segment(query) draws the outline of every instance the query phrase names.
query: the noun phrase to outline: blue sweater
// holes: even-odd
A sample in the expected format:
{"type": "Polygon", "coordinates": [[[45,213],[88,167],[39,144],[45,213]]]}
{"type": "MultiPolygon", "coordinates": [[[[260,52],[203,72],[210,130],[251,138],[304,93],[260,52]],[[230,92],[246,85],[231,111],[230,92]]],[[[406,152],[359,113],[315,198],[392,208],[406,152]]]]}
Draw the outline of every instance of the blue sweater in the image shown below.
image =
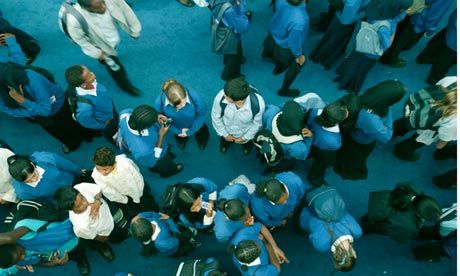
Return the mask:
{"type": "Polygon", "coordinates": [[[292,54],[297,58],[303,54],[302,46],[307,37],[309,26],[309,17],[306,11],[306,4],[302,3],[297,6],[293,6],[287,3],[286,0],[276,0],[276,10],[269,25],[269,30],[273,38],[280,47],[291,50],[292,54]]]}
{"type": "Polygon", "coordinates": [[[249,20],[246,14],[247,9],[246,8],[246,0],[240,0],[240,5],[236,5],[236,1],[222,0],[209,0],[210,7],[216,6],[211,13],[212,20],[215,20],[220,9],[222,4],[226,2],[229,2],[233,5],[225,11],[221,22],[226,26],[232,29],[236,32],[238,41],[241,39],[241,34],[246,32],[249,27],[249,20]]]}
{"type": "Polygon", "coordinates": [[[207,109],[202,97],[198,94],[191,90],[187,90],[187,101],[184,107],[176,111],[175,107],[167,101],[165,93],[163,93],[156,99],[154,107],[159,113],[173,119],[168,131],[176,135],[181,134],[183,128],[188,128],[187,136],[191,136],[195,134],[204,124],[207,113],[207,109]]]}
{"type": "Polygon", "coordinates": [[[447,46],[454,51],[457,51],[457,9],[455,9],[455,10],[450,16],[449,21],[447,26],[446,39],[447,46]]]}
{"type": "MultiPolygon", "coordinates": [[[[214,232],[216,237],[219,242],[224,243],[228,242],[235,232],[243,226],[244,222],[242,221],[232,221],[227,219],[223,211],[216,210],[216,215],[214,219],[214,232]]],[[[229,200],[234,199],[240,199],[244,204],[248,205],[249,203],[250,196],[246,187],[242,184],[234,184],[232,185],[226,186],[223,190],[219,192],[218,200],[223,199],[229,200]]]]}
{"type": "Polygon", "coordinates": [[[350,134],[353,139],[358,143],[363,144],[368,144],[376,140],[376,141],[384,143],[388,142],[391,138],[393,133],[393,122],[391,109],[388,113],[387,117],[381,119],[378,115],[367,112],[365,109],[361,109],[358,115],[354,131],[350,134]]]}
{"type": "Polygon", "coordinates": [[[3,51],[0,51],[0,63],[4,63],[11,62],[16,63],[21,65],[25,65],[25,56],[22,50],[15,37],[10,37],[5,40],[8,47],[1,47],[0,50],[3,49],[3,51]]]}
{"type": "Polygon", "coordinates": [[[367,6],[371,1],[372,0],[345,0],[343,1],[344,5],[342,10],[338,10],[335,14],[341,24],[346,25],[348,25],[357,22],[357,21],[362,19],[365,15],[365,9],[367,6]]]}
{"type": "Polygon", "coordinates": [[[153,242],[155,247],[159,253],[168,256],[174,254],[178,250],[179,246],[179,240],[175,237],[172,236],[172,232],[180,233],[179,229],[172,219],[162,220],[160,219],[161,215],[155,212],[151,211],[152,212],[143,212],[137,215],[145,218],[151,222],[155,222],[161,231],[153,242]]]}
{"type": "MultiPolygon", "coordinates": [[[[312,143],[312,138],[305,138],[301,141],[299,141],[289,144],[280,143],[281,147],[283,151],[283,157],[287,159],[292,159],[305,160],[310,152],[310,148],[312,143]]],[[[264,116],[264,129],[272,131],[272,122],[275,115],[282,111],[279,107],[272,105],[268,105],[265,111],[264,116]]]]}
{"type": "Polygon", "coordinates": [[[261,230],[262,225],[256,222],[253,226],[247,226],[242,228],[235,234],[230,243],[234,246],[237,246],[241,241],[251,240],[255,241],[259,244],[261,252],[259,256],[260,260],[260,265],[249,266],[247,271],[243,271],[239,262],[237,258],[233,254],[233,261],[234,265],[238,268],[242,276],[275,276],[279,275],[279,271],[275,266],[270,264],[269,256],[264,244],[259,238],[258,236],[261,230]]]}
{"type": "Polygon", "coordinates": [[[165,155],[167,151],[167,144],[163,142],[162,152],[159,158],[155,157],[154,149],[158,140],[158,132],[160,127],[156,122],[152,127],[148,128],[148,134],[139,135],[138,131],[133,130],[129,128],[128,123],[128,117],[133,111],[133,109],[126,109],[120,112],[119,132],[124,142],[136,161],[149,168],[154,167],[159,159],[165,155]]]}
{"type": "Polygon", "coordinates": [[[106,127],[105,122],[113,118],[114,114],[113,115],[114,105],[112,99],[109,94],[106,88],[102,85],[98,83],[97,86],[96,96],[92,95],[79,95],[77,89],[77,95],[92,102],[90,103],[83,102],[81,101],[77,101],[77,108],[75,117],[80,124],[85,127],[91,129],[105,129],[106,127]]]}
{"type": "Polygon", "coordinates": [[[272,204],[266,197],[258,198],[253,194],[251,195],[250,204],[251,211],[257,221],[259,221],[268,227],[277,226],[282,225],[282,220],[286,218],[297,209],[300,204],[305,192],[305,188],[304,184],[299,176],[292,172],[286,172],[275,175],[275,178],[286,185],[289,193],[289,197],[286,203],[277,205],[272,204]]]}
{"type": "Polygon", "coordinates": [[[40,74],[30,69],[25,69],[29,81],[29,85],[24,85],[23,89],[27,90],[33,99],[34,100],[25,99],[25,102],[17,108],[11,108],[6,105],[0,96],[0,111],[4,112],[9,115],[15,117],[51,116],[58,112],[63,105],[65,98],[65,91],[56,83],[52,83],[46,78],[40,74]]]}
{"type": "Polygon", "coordinates": [[[436,31],[437,25],[442,18],[447,12],[449,8],[455,0],[426,0],[425,3],[429,6],[420,13],[410,16],[410,21],[414,27],[414,31],[419,34],[421,33],[425,33],[429,36],[433,35],[436,31]]]}
{"type": "Polygon", "coordinates": [[[323,111],[315,108],[311,110],[310,116],[306,126],[313,132],[313,140],[312,144],[320,149],[332,151],[337,150],[341,147],[341,137],[339,127],[337,126],[329,128],[324,128],[316,123],[314,120],[318,115],[320,111],[323,111]]]}
{"type": "Polygon", "coordinates": [[[327,222],[314,216],[308,207],[304,207],[300,216],[300,225],[303,230],[310,233],[309,238],[314,248],[321,252],[331,251],[331,246],[335,240],[344,235],[351,235],[355,240],[360,238],[362,235],[362,230],[360,226],[352,216],[346,211],[344,215],[338,222],[327,222]],[[331,231],[333,236],[332,237],[329,231],[331,231]]]}
{"type": "Polygon", "coordinates": [[[57,189],[63,186],[71,186],[73,183],[75,175],[80,174],[80,168],[74,163],[57,155],[57,154],[49,152],[35,152],[30,156],[31,161],[36,164],[36,166],[43,168],[45,171],[35,188],[23,182],[15,180],[14,179],[13,186],[18,197],[23,200],[27,200],[42,199],[52,204],[54,193],[57,189]]]}

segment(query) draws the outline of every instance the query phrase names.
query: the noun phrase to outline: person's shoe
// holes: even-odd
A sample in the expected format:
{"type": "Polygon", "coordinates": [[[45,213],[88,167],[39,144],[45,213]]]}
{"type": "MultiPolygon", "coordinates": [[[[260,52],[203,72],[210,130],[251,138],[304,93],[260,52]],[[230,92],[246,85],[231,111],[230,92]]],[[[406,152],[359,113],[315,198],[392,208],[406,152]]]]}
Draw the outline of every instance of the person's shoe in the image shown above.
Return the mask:
{"type": "Polygon", "coordinates": [[[63,144],[62,145],[62,150],[64,154],[69,154],[71,151],[67,145],[63,144]]]}
{"type": "Polygon", "coordinates": [[[420,157],[421,156],[417,153],[415,151],[412,155],[408,156],[403,154],[399,151],[395,149],[394,152],[395,157],[397,157],[399,159],[409,161],[417,161],[420,157]]]}
{"type": "Polygon", "coordinates": [[[433,184],[439,187],[444,189],[455,190],[457,189],[457,185],[456,182],[454,182],[446,181],[446,178],[442,176],[444,175],[440,175],[432,178],[432,180],[433,184]]]}
{"type": "Polygon", "coordinates": [[[425,82],[429,84],[430,85],[437,85],[435,84],[439,81],[430,75],[426,78],[425,82]]]}
{"type": "Polygon", "coordinates": [[[268,62],[273,63],[275,62],[274,57],[274,53],[272,51],[264,50],[263,50],[262,54],[262,58],[263,60],[268,62]]]}
{"type": "Polygon", "coordinates": [[[252,149],[252,147],[244,147],[243,150],[243,155],[249,155],[251,153],[252,149]]]}
{"type": "Polygon", "coordinates": [[[191,7],[195,4],[190,0],[176,0],[177,2],[187,7],[191,7]]]}
{"type": "Polygon", "coordinates": [[[435,59],[427,57],[422,57],[420,54],[418,57],[417,55],[416,62],[418,64],[432,64],[435,60],[435,59]]]}
{"type": "Polygon", "coordinates": [[[177,164],[176,169],[176,173],[177,173],[181,172],[184,168],[184,165],[182,163],[178,163],[180,164],[177,164]]]}
{"type": "Polygon", "coordinates": [[[178,141],[177,144],[179,149],[184,149],[186,145],[186,142],[184,141],[178,141]]]}
{"type": "Polygon", "coordinates": [[[275,75],[278,75],[285,71],[287,68],[285,67],[276,67],[274,68],[272,73],[275,75]]]}
{"type": "Polygon", "coordinates": [[[222,153],[226,153],[228,149],[228,147],[222,143],[220,145],[220,152],[222,153]]]}
{"type": "Polygon", "coordinates": [[[296,97],[300,95],[300,91],[296,89],[281,89],[276,93],[280,96],[287,97],[296,97]]]}
{"type": "Polygon", "coordinates": [[[399,68],[405,67],[407,64],[408,63],[404,60],[400,58],[398,58],[395,62],[391,63],[382,62],[381,60],[382,65],[383,64],[390,66],[390,67],[399,68]]]}
{"type": "Polygon", "coordinates": [[[133,96],[138,96],[140,94],[140,90],[134,86],[131,85],[125,89],[124,90],[124,91],[133,96]]]}
{"type": "Polygon", "coordinates": [[[247,59],[243,56],[241,56],[240,60],[240,64],[242,64],[246,63],[247,59]]]}
{"type": "Polygon", "coordinates": [[[81,275],[88,275],[90,271],[89,263],[87,258],[86,255],[82,257],[80,258],[82,259],[77,260],[77,266],[79,271],[81,275]]]}
{"type": "Polygon", "coordinates": [[[103,243],[102,244],[97,250],[103,257],[103,258],[109,262],[112,262],[115,258],[114,252],[113,251],[109,244],[103,243]]]}
{"type": "Polygon", "coordinates": [[[203,151],[206,147],[207,145],[207,143],[200,143],[202,144],[198,144],[198,148],[203,151]]]}

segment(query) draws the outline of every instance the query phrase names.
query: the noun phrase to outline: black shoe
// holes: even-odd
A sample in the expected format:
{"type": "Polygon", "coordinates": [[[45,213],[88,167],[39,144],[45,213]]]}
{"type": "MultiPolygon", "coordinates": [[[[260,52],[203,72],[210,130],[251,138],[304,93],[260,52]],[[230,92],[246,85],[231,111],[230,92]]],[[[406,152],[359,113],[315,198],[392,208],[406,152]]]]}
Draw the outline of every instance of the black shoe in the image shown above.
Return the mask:
{"type": "Polygon", "coordinates": [[[430,75],[426,78],[425,82],[429,84],[430,85],[437,85],[435,84],[439,81],[430,75]]]}
{"type": "Polygon", "coordinates": [[[274,68],[272,73],[275,75],[278,75],[285,71],[287,68],[285,67],[276,67],[274,68]]]}
{"type": "Polygon", "coordinates": [[[228,147],[222,143],[220,145],[220,152],[222,153],[226,153],[228,149],[228,147]]]}
{"type": "Polygon", "coordinates": [[[185,141],[181,140],[183,141],[178,141],[177,144],[179,149],[184,149],[186,145],[186,141],[185,141]]]}
{"type": "Polygon", "coordinates": [[[90,271],[89,263],[87,259],[86,254],[84,255],[86,256],[82,256],[78,261],[77,259],[77,266],[79,271],[81,275],[88,275],[90,271]]]}
{"type": "Polygon", "coordinates": [[[446,181],[446,178],[442,176],[444,175],[440,175],[432,178],[432,180],[433,184],[443,189],[456,190],[457,188],[457,183],[453,181],[446,181]]]}
{"type": "Polygon", "coordinates": [[[177,164],[176,169],[176,173],[177,173],[181,172],[184,168],[184,165],[182,163],[178,163],[180,164],[177,164]]]}
{"type": "Polygon", "coordinates": [[[201,150],[204,150],[206,148],[207,144],[208,143],[201,143],[203,144],[198,144],[198,148],[201,150]]]}
{"type": "Polygon", "coordinates": [[[422,57],[420,54],[418,57],[417,55],[416,62],[418,64],[432,64],[435,60],[436,59],[426,57],[422,57]]]}
{"type": "Polygon", "coordinates": [[[128,87],[123,89],[124,91],[133,96],[138,96],[140,94],[140,90],[134,86],[132,85],[131,85],[128,87]]]}
{"type": "Polygon", "coordinates": [[[398,58],[395,62],[389,63],[382,61],[380,61],[380,63],[390,66],[390,67],[399,68],[405,67],[407,64],[408,63],[404,60],[400,58],[398,58]]]}
{"type": "Polygon", "coordinates": [[[71,151],[67,145],[63,144],[62,145],[62,150],[64,154],[69,154],[71,151]]]}
{"type": "Polygon", "coordinates": [[[300,95],[300,91],[296,89],[281,89],[276,93],[280,96],[289,97],[296,97],[300,95]]]}
{"type": "Polygon", "coordinates": [[[274,57],[274,56],[273,52],[269,51],[265,51],[265,49],[262,53],[262,58],[263,60],[268,62],[273,63],[275,62],[274,57]]]}
{"type": "MultiPolygon", "coordinates": [[[[243,155],[248,155],[250,154],[252,150],[252,146],[245,146],[247,147],[243,147],[243,155]]],[[[251,143],[250,141],[249,143],[251,143]]]]}
{"type": "Polygon", "coordinates": [[[394,152],[395,157],[397,157],[399,159],[409,161],[417,161],[420,157],[421,156],[417,153],[415,151],[412,155],[408,156],[403,154],[399,151],[395,149],[394,152]]]}
{"type": "Polygon", "coordinates": [[[96,250],[103,256],[103,258],[109,262],[112,262],[115,258],[114,252],[113,251],[109,244],[103,243],[102,243],[100,247],[96,250]]]}

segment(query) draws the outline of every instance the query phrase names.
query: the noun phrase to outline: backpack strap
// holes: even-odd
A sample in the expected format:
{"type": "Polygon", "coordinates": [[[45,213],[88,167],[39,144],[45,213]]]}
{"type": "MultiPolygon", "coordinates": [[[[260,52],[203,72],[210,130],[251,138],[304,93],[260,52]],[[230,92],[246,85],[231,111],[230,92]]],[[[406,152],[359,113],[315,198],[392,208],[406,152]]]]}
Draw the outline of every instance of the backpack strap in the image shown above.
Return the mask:
{"type": "Polygon", "coordinates": [[[62,25],[62,31],[72,40],[67,28],[67,15],[70,14],[77,20],[86,36],[88,33],[89,28],[87,22],[78,10],[74,7],[75,3],[70,0],[64,0],[64,1],[61,6],[62,8],[62,14],[60,14],[60,21],[62,25]]]}
{"type": "MultiPolygon", "coordinates": [[[[217,15],[215,20],[215,24],[219,25],[221,21],[226,10],[232,7],[232,4],[228,2],[225,2],[221,7],[217,15]]],[[[210,9],[214,9],[214,6],[213,8],[210,9]]]]}
{"type": "MultiPolygon", "coordinates": [[[[251,108],[252,116],[252,120],[260,111],[260,105],[259,100],[256,94],[257,93],[258,93],[257,89],[251,86],[250,85],[250,90],[249,97],[251,108]]],[[[224,114],[227,104],[224,102],[225,98],[223,95],[220,101],[221,113],[220,117],[222,118],[224,114]]]]}

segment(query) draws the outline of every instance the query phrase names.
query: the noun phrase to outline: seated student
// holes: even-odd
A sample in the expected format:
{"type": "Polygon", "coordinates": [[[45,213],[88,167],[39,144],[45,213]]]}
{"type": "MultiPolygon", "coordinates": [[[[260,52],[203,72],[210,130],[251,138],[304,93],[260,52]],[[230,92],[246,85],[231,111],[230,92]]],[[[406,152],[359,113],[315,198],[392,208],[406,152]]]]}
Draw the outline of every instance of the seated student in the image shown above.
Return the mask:
{"type": "Polygon", "coordinates": [[[179,213],[178,218],[174,218],[175,220],[179,220],[187,226],[203,230],[207,229],[212,230],[211,227],[216,213],[214,210],[214,203],[217,197],[217,185],[208,179],[200,177],[196,177],[188,181],[179,188],[175,194],[175,207],[179,213]]]}
{"type": "Polygon", "coordinates": [[[265,110],[265,103],[263,99],[249,84],[242,76],[230,80],[225,84],[224,88],[215,96],[211,114],[213,127],[220,138],[220,151],[225,154],[232,143],[242,144],[243,148],[243,154],[247,155],[251,152],[253,144],[252,141],[256,134],[262,127],[263,114],[265,110]]]}
{"type": "Polygon", "coordinates": [[[441,214],[441,209],[438,202],[434,198],[422,194],[413,187],[413,183],[409,182],[396,185],[394,189],[390,191],[389,190],[370,192],[369,199],[368,212],[361,220],[361,224],[364,234],[368,234],[372,233],[386,235],[399,243],[403,243],[415,239],[418,235],[425,220],[430,221],[437,221],[441,214]]]}
{"type": "Polygon", "coordinates": [[[243,276],[262,276],[279,275],[280,271],[280,265],[285,262],[290,263],[283,251],[279,248],[270,232],[263,224],[257,222],[253,225],[244,227],[237,231],[231,240],[228,251],[233,255],[233,262],[243,276]]]}
{"type": "Polygon", "coordinates": [[[174,161],[174,155],[169,152],[167,144],[163,141],[165,136],[169,129],[169,125],[161,124],[158,123],[158,113],[153,107],[146,105],[141,105],[134,109],[126,109],[121,111],[117,142],[120,149],[124,150],[132,154],[136,161],[149,168],[150,171],[159,173],[161,177],[168,177],[176,174],[183,170],[183,164],[176,164],[174,161]]]}
{"type": "MultiPolygon", "coordinates": [[[[344,272],[351,271],[354,267],[357,258],[357,254],[353,247],[353,242],[362,236],[362,231],[360,226],[355,219],[345,210],[345,206],[337,204],[338,200],[335,198],[328,201],[324,200],[325,215],[329,215],[326,221],[325,217],[320,218],[320,216],[313,212],[315,207],[304,206],[294,223],[296,230],[301,233],[309,233],[309,238],[314,248],[321,252],[331,251],[333,255],[335,269],[344,272]],[[333,208],[337,208],[334,210],[329,210],[333,208]]],[[[316,194],[308,203],[322,195],[330,195],[333,193],[327,192],[328,186],[323,186],[316,191],[310,190],[316,194]]]]}
{"type": "Polygon", "coordinates": [[[32,265],[43,266],[52,266],[63,265],[68,262],[69,258],[77,261],[79,269],[82,262],[88,261],[79,258],[78,254],[75,254],[78,239],[72,231],[72,225],[68,219],[62,222],[50,222],[34,219],[22,219],[16,223],[13,230],[5,233],[0,233],[0,275],[12,275],[17,273],[20,268],[27,269],[33,273],[32,265]]]}
{"type": "Polygon", "coordinates": [[[95,182],[101,189],[104,196],[112,202],[116,202],[126,215],[129,220],[140,212],[153,210],[158,211],[159,207],[150,193],[150,187],[145,181],[136,164],[130,159],[123,154],[117,155],[108,147],[101,147],[96,150],[93,159],[95,166],[92,173],[92,176],[95,182]]]}
{"type": "Polygon", "coordinates": [[[7,159],[9,172],[14,179],[13,186],[18,197],[23,200],[41,199],[52,204],[54,192],[60,187],[73,185],[77,179],[81,172],[80,168],[74,163],[54,153],[48,152],[35,152],[29,156],[15,155],[11,156],[7,159]]]}
{"type": "Polygon", "coordinates": [[[19,200],[17,196],[13,187],[13,182],[14,180],[8,170],[8,164],[7,159],[14,154],[10,147],[0,138],[0,204],[6,204],[17,203],[19,200]]]}
{"type": "MultiPolygon", "coordinates": [[[[66,91],[67,101],[71,102],[71,107],[74,119],[84,128],[101,132],[107,141],[114,145],[113,137],[117,131],[119,120],[118,114],[115,107],[112,99],[106,87],[96,81],[96,75],[85,66],[81,65],[73,65],[66,70],[65,77],[69,85],[66,91]]],[[[92,131],[85,131],[90,135],[92,131]]],[[[93,136],[95,135],[93,131],[93,136]]]]}
{"type": "Polygon", "coordinates": [[[292,172],[286,172],[275,175],[275,177],[269,180],[263,181],[256,184],[256,189],[255,194],[251,195],[250,204],[251,211],[255,218],[255,220],[260,222],[273,231],[277,227],[284,227],[288,220],[292,216],[299,206],[305,193],[305,189],[304,184],[298,175],[292,172]]]}
{"type": "Polygon", "coordinates": [[[128,229],[128,221],[123,217],[123,213],[117,206],[102,198],[101,190],[98,185],[90,183],[81,183],[72,187],[68,186],[59,188],[56,192],[54,196],[58,209],[69,211],[69,218],[72,223],[75,235],[81,239],[83,249],[80,254],[86,255],[86,248],[98,251],[108,262],[112,262],[115,257],[114,253],[107,241],[115,242],[119,242],[129,236],[128,229]]]}
{"type": "Polygon", "coordinates": [[[134,238],[142,242],[142,250],[140,254],[145,257],[148,257],[157,252],[163,255],[170,256],[176,253],[179,248],[179,240],[178,238],[181,234],[179,228],[169,216],[165,214],[153,212],[144,212],[136,216],[131,221],[130,230],[134,238]]]}
{"type": "Polygon", "coordinates": [[[190,136],[194,135],[200,151],[205,149],[209,139],[209,130],[205,122],[205,118],[207,114],[207,109],[205,104],[201,95],[192,90],[186,88],[175,80],[171,79],[165,81],[162,86],[163,93],[156,99],[154,107],[158,112],[160,121],[165,122],[168,120],[172,120],[171,124],[169,128],[169,132],[173,133],[180,149],[184,148],[190,136]]]}
{"type": "Polygon", "coordinates": [[[228,242],[235,232],[247,225],[252,225],[254,222],[254,218],[251,214],[248,204],[249,205],[250,194],[248,193],[248,189],[245,185],[238,182],[229,185],[219,192],[216,213],[214,220],[214,226],[213,230],[218,241],[222,243],[228,242]]]}

